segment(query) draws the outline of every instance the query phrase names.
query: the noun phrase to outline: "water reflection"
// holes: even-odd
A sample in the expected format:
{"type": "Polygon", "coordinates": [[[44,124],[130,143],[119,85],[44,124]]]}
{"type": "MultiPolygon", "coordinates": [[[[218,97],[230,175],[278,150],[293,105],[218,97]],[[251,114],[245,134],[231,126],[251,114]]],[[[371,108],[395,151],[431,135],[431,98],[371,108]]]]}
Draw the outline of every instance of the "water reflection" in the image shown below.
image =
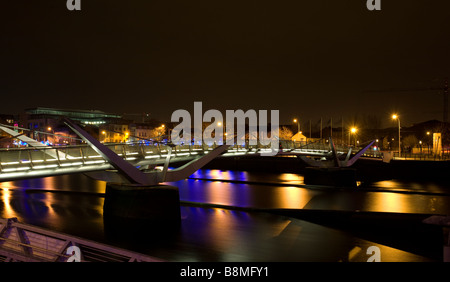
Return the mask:
{"type": "Polygon", "coordinates": [[[372,184],[373,187],[386,188],[400,188],[400,186],[398,182],[394,180],[387,180],[383,181],[375,182],[376,183],[372,184]]]}
{"type": "MultiPolygon", "coordinates": [[[[366,249],[374,242],[364,240],[334,229],[289,217],[279,216],[264,212],[247,212],[228,209],[181,206],[181,229],[177,232],[162,230],[150,230],[142,235],[149,237],[145,240],[132,240],[124,237],[107,235],[103,214],[103,198],[96,195],[84,194],[78,192],[101,193],[105,192],[105,183],[92,180],[82,175],[71,175],[0,183],[0,215],[5,218],[16,217],[21,221],[32,224],[146,253],[166,259],[179,261],[367,261],[366,249]],[[63,191],[57,193],[49,190],[63,191]]],[[[301,175],[288,173],[278,174],[208,170],[202,170],[193,175],[202,178],[249,181],[255,183],[238,183],[189,179],[171,183],[179,188],[181,200],[190,202],[209,203],[229,206],[262,208],[361,211],[377,211],[403,213],[432,213],[449,214],[450,198],[433,195],[423,195],[368,191],[359,188],[351,190],[329,188],[301,187],[303,180],[301,175]],[[256,182],[270,182],[272,185],[261,185],[256,182]]],[[[425,259],[391,247],[376,244],[382,250],[382,261],[388,260],[416,261],[425,259]]],[[[385,189],[426,189],[425,185],[411,183],[405,186],[400,182],[376,182],[373,187],[379,186],[385,189]]],[[[435,190],[443,189],[441,185],[431,186],[435,190]]],[[[122,232],[130,232],[125,227],[122,232]]]]}
{"type": "Polygon", "coordinates": [[[278,183],[285,184],[300,185],[304,184],[304,178],[301,174],[287,173],[273,173],[267,172],[263,173],[240,171],[233,171],[213,169],[201,169],[192,174],[190,178],[209,179],[224,180],[245,181],[255,183],[278,183]]]}
{"type": "Polygon", "coordinates": [[[83,176],[67,175],[63,176],[0,183],[1,200],[0,207],[0,216],[4,218],[16,217],[20,221],[41,226],[76,235],[95,234],[96,239],[101,237],[102,230],[97,228],[102,225],[103,203],[103,198],[78,193],[81,191],[91,192],[104,191],[105,187],[104,183],[95,181],[83,176]],[[42,191],[59,191],[56,193],[42,191]]]}
{"type": "Polygon", "coordinates": [[[118,236],[112,242],[131,249],[149,254],[172,261],[262,261],[360,261],[366,261],[369,257],[366,253],[366,249],[371,246],[378,246],[382,253],[382,261],[426,261],[426,258],[369,241],[353,237],[346,233],[309,222],[291,218],[282,217],[266,213],[243,212],[217,208],[208,208],[181,206],[182,217],[181,228],[177,234],[164,234],[164,230],[152,231],[145,234],[146,240],[132,240],[124,241],[123,236],[118,236]],[[360,251],[355,253],[355,249],[360,251]]]}
{"type": "Polygon", "coordinates": [[[283,188],[274,189],[274,201],[279,204],[279,208],[291,208],[300,209],[304,207],[312,198],[315,193],[311,191],[304,189],[300,189],[296,187],[281,187],[283,188]]]}
{"type": "Polygon", "coordinates": [[[259,185],[253,185],[237,183],[232,183],[216,181],[204,181],[189,179],[176,182],[167,183],[179,187],[180,197],[181,201],[198,202],[231,206],[246,207],[269,208],[303,208],[317,192],[305,189],[294,187],[282,187],[259,185]]]}
{"type": "Polygon", "coordinates": [[[4,218],[9,218],[14,217],[15,214],[13,210],[10,202],[11,200],[11,193],[10,189],[6,188],[3,188],[0,190],[2,194],[1,196],[3,205],[2,214],[0,215],[4,218]]]}
{"type": "Polygon", "coordinates": [[[290,173],[281,173],[279,177],[279,178],[283,184],[287,182],[295,184],[304,184],[304,178],[302,175],[290,173]]]}
{"type": "Polygon", "coordinates": [[[384,191],[403,191],[414,192],[437,193],[449,193],[450,189],[450,185],[447,184],[449,183],[433,182],[428,181],[424,182],[414,181],[415,182],[404,180],[397,180],[389,180],[374,182],[366,185],[362,188],[375,188],[384,191]]]}
{"type": "Polygon", "coordinates": [[[207,203],[235,206],[251,206],[252,202],[251,191],[245,188],[246,185],[217,182],[202,181],[198,180],[189,179],[176,182],[168,183],[168,184],[176,186],[179,188],[180,196],[180,200],[185,201],[207,203]]]}
{"type": "Polygon", "coordinates": [[[377,211],[381,212],[386,211],[398,213],[410,213],[417,212],[417,207],[414,207],[414,202],[411,195],[400,194],[394,193],[389,193],[381,192],[368,199],[368,201],[372,201],[372,207],[371,211],[377,211]]]}

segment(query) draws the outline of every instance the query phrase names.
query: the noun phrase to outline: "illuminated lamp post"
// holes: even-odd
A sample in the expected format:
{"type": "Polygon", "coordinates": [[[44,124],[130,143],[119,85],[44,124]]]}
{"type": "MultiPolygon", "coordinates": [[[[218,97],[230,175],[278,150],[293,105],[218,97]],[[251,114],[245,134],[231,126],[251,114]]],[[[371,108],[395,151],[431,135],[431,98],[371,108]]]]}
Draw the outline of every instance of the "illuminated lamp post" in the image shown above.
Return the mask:
{"type": "Polygon", "coordinates": [[[298,131],[299,133],[300,131],[300,123],[298,119],[294,119],[293,122],[296,123],[297,123],[298,131]]]}
{"type": "Polygon", "coordinates": [[[392,116],[392,120],[393,119],[398,121],[398,146],[399,158],[401,155],[401,125],[399,116],[397,114],[393,114],[392,116]]]}
{"type": "Polygon", "coordinates": [[[349,132],[349,139],[348,143],[350,146],[350,138],[351,134],[355,134],[357,132],[357,128],[356,127],[352,127],[349,132]]]}

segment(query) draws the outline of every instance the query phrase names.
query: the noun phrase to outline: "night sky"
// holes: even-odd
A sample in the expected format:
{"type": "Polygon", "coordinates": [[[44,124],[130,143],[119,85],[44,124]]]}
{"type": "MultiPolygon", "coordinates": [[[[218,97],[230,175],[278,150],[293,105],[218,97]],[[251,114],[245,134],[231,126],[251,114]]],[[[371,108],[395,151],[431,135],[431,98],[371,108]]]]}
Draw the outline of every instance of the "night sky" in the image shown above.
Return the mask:
{"type": "Polygon", "coordinates": [[[182,109],[193,111],[193,101],[203,101],[203,109],[234,110],[280,110],[281,123],[290,123],[294,117],[315,122],[321,117],[326,121],[332,117],[336,124],[343,115],[345,120],[376,114],[385,126],[396,126],[395,122],[390,121],[390,114],[395,111],[400,113],[403,123],[411,123],[434,119],[442,120],[442,91],[417,91],[432,87],[443,87],[445,78],[450,76],[450,0],[416,1],[394,0],[381,0],[382,11],[367,11],[366,0],[279,0],[275,1],[259,0],[172,0],[168,1],[136,0],[81,0],[81,11],[67,11],[66,0],[10,0],[1,2],[0,31],[0,113],[20,113],[26,108],[41,107],[93,109],[120,114],[149,112],[152,117],[169,120],[173,110],[182,109]],[[412,89],[395,93],[394,89],[412,89]]]}

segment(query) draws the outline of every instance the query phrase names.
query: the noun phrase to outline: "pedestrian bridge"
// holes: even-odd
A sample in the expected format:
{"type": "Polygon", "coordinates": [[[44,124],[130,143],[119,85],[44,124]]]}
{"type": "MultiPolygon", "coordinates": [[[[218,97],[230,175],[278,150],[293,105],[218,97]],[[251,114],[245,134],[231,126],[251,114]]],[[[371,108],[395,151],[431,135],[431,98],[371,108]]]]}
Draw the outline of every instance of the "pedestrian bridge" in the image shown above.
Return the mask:
{"type": "MultiPolygon", "coordinates": [[[[43,177],[75,173],[86,173],[105,172],[113,172],[108,174],[102,173],[101,178],[98,173],[96,178],[108,181],[124,181],[117,178],[119,174],[115,173],[119,167],[114,163],[125,162],[145,173],[159,171],[164,173],[158,176],[153,182],[174,181],[179,180],[188,176],[216,157],[248,156],[257,155],[274,150],[268,146],[256,145],[212,145],[214,146],[188,144],[175,146],[171,144],[156,142],[121,143],[107,144],[93,144],[89,141],[99,142],[91,139],[86,139],[86,144],[76,145],[46,146],[32,139],[4,127],[0,125],[1,129],[21,140],[27,142],[32,147],[12,148],[0,148],[0,181],[9,181],[21,179],[43,177]],[[188,162],[179,170],[185,170],[172,178],[167,172],[169,163],[188,162]],[[118,157],[122,160],[110,160],[107,154],[98,148],[104,148],[110,152],[109,156],[118,157]]],[[[280,147],[277,151],[277,155],[311,156],[321,158],[325,158],[331,155],[331,149],[329,144],[323,143],[309,144],[305,146],[292,141],[280,140],[280,147]]],[[[337,155],[347,154],[348,147],[336,148],[337,155]]],[[[81,136],[87,133],[79,132],[83,129],[79,128],[77,133],[81,136]]]]}
{"type": "MultiPolygon", "coordinates": [[[[110,170],[115,168],[93,148],[87,144],[84,145],[66,146],[49,146],[0,149],[0,181],[9,181],[18,179],[84,172],[110,170]]],[[[192,145],[174,146],[172,147],[166,144],[158,143],[149,144],[137,143],[118,143],[114,144],[103,144],[108,148],[122,158],[141,170],[146,170],[163,165],[170,156],[170,163],[190,161],[205,155],[213,151],[218,146],[192,145]]],[[[221,156],[225,157],[234,156],[259,154],[264,151],[272,149],[258,146],[232,146],[225,151],[221,156]]],[[[321,155],[327,152],[319,149],[311,150],[307,150],[297,149],[298,152],[304,151],[313,154],[321,155]]],[[[293,151],[289,147],[282,151],[293,151]]]]}

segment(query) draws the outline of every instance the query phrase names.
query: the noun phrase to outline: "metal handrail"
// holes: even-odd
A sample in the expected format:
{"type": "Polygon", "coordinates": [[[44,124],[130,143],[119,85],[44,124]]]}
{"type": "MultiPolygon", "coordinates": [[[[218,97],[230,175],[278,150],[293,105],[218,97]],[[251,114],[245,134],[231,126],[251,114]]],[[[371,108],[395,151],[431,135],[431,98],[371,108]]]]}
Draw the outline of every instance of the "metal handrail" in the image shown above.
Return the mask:
{"type": "Polygon", "coordinates": [[[65,261],[72,256],[65,253],[69,246],[75,246],[79,248],[82,254],[81,261],[89,261],[87,253],[98,250],[97,256],[102,256],[104,261],[117,261],[117,257],[121,257],[123,261],[144,261],[151,262],[162,261],[161,259],[115,247],[65,234],[30,225],[18,222],[16,218],[12,218],[8,219],[0,218],[0,255],[4,257],[6,261],[12,260],[21,261],[65,261]],[[27,235],[17,236],[18,239],[11,239],[12,229],[16,229],[16,233],[29,234],[34,234],[32,240],[26,239],[27,235]],[[39,244],[40,240],[47,240],[50,239],[59,243],[57,244],[44,247],[39,244]],[[11,245],[22,246],[22,249],[13,248],[11,245]],[[46,253],[50,256],[45,256],[46,253]]]}

